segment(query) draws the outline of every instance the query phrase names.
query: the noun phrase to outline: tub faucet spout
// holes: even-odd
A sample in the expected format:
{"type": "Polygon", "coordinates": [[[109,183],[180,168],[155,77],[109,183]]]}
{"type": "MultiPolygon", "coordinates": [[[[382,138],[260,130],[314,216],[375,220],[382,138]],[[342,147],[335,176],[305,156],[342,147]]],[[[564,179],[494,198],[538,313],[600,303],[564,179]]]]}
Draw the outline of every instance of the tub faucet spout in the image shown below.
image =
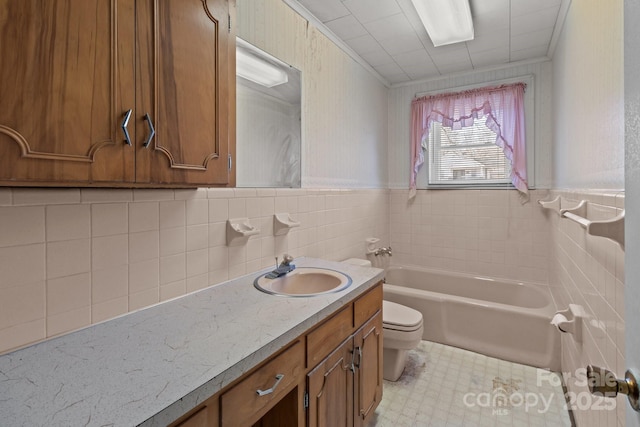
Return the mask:
{"type": "Polygon", "coordinates": [[[389,247],[384,247],[376,249],[374,253],[375,256],[386,255],[392,256],[392,249],[389,245],[389,247]]]}

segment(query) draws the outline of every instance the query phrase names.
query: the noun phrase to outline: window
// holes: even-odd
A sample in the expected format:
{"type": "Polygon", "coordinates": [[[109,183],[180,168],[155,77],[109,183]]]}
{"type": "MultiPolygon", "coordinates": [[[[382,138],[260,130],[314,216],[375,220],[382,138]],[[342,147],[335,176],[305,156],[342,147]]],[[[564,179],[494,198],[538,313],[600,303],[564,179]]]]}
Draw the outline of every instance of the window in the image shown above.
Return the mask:
{"type": "Polygon", "coordinates": [[[449,184],[463,185],[472,184],[482,184],[486,185],[501,184],[510,184],[511,164],[504,154],[502,149],[495,144],[497,134],[486,126],[486,117],[475,120],[473,125],[456,130],[436,122],[432,124],[428,137],[428,185],[449,184]]]}
{"type": "Polygon", "coordinates": [[[424,162],[428,164],[427,185],[431,186],[490,185],[513,186],[520,192],[522,201],[528,200],[528,171],[533,164],[533,144],[525,144],[525,138],[533,139],[532,126],[525,127],[525,115],[532,119],[534,98],[530,95],[525,98],[525,89],[533,80],[528,77],[497,82],[497,85],[467,88],[458,92],[444,92],[415,97],[411,105],[411,134],[410,147],[411,161],[410,166],[409,199],[416,195],[418,174],[424,162]],[[529,111],[525,114],[525,102],[529,111]]]}

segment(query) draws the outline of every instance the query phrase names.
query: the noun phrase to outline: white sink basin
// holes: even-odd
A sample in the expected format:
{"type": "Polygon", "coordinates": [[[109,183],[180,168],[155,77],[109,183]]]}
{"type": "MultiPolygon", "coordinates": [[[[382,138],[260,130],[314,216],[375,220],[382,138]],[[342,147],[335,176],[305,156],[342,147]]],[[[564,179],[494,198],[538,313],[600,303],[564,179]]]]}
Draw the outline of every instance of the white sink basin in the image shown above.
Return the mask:
{"type": "Polygon", "coordinates": [[[310,297],[340,291],[350,286],[353,280],[346,274],[330,269],[306,267],[299,267],[291,272],[274,279],[270,279],[262,275],[255,279],[254,286],[260,291],[271,294],[294,297],[310,297]]]}

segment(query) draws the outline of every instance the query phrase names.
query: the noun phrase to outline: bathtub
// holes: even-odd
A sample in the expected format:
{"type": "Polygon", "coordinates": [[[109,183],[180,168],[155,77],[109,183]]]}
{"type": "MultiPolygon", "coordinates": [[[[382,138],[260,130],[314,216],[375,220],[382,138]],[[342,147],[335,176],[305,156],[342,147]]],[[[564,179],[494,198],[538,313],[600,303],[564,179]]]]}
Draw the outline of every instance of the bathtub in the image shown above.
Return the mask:
{"type": "Polygon", "coordinates": [[[550,292],[545,288],[532,284],[412,267],[402,267],[392,266],[387,269],[385,276],[384,299],[408,306],[421,312],[424,319],[423,339],[474,351],[492,357],[555,371],[560,371],[560,333],[549,323],[555,312],[550,292]]]}

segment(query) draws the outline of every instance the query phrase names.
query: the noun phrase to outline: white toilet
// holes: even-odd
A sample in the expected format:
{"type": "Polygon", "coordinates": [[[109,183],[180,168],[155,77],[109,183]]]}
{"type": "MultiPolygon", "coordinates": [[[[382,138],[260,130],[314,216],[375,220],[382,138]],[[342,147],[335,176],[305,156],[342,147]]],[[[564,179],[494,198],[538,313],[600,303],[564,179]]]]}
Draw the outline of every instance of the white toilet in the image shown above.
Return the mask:
{"type": "MultiPolygon", "coordinates": [[[[422,313],[411,308],[389,301],[383,301],[383,307],[382,311],[383,319],[383,379],[396,382],[401,375],[405,367],[409,350],[414,349],[419,343],[422,338],[423,330],[423,318],[422,313]]],[[[371,267],[371,261],[355,258],[351,258],[344,261],[346,263],[364,266],[371,267]]]]}
{"type": "Polygon", "coordinates": [[[411,308],[389,301],[383,301],[383,378],[390,381],[396,381],[401,375],[405,367],[408,355],[408,351],[413,349],[418,345],[422,338],[423,332],[423,320],[422,313],[411,308]]]}

